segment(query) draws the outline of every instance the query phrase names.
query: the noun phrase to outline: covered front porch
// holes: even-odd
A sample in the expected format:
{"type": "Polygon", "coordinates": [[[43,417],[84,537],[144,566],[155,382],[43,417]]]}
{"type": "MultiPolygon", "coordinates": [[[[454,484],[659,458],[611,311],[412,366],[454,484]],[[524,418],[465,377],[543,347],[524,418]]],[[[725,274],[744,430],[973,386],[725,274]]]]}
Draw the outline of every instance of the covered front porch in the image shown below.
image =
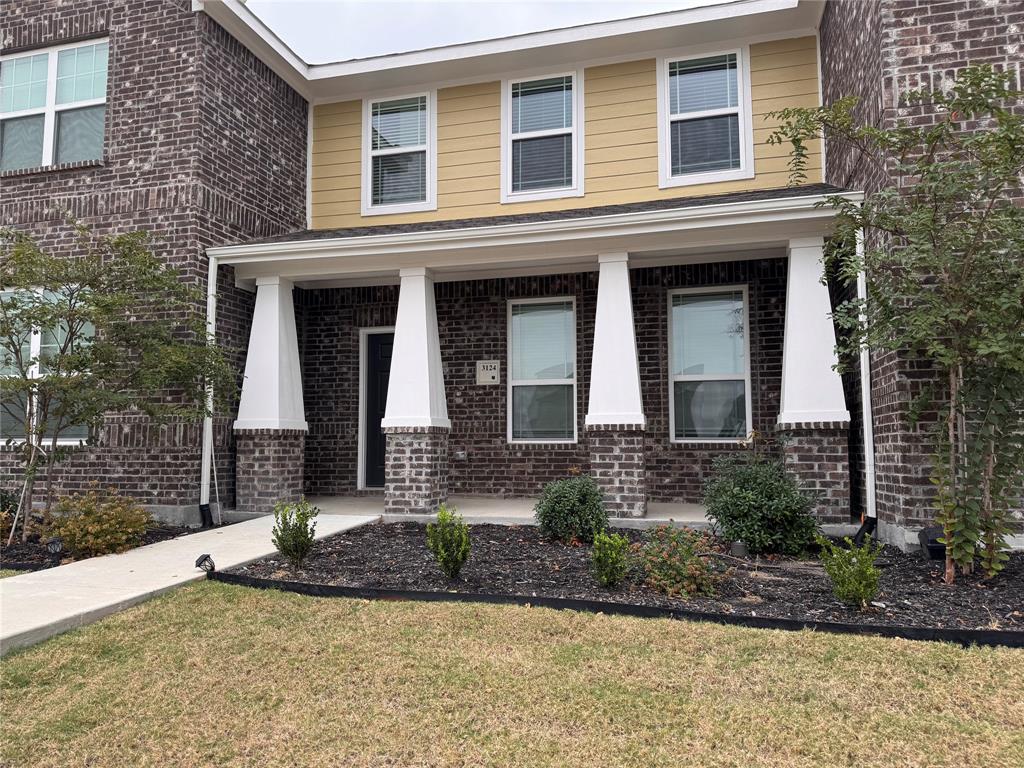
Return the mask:
{"type": "Polygon", "coordinates": [[[820,498],[819,519],[839,524],[849,520],[848,412],[837,372],[828,291],[822,283],[822,253],[832,214],[814,205],[822,196],[791,193],[789,197],[539,222],[393,232],[387,227],[216,249],[210,257],[234,268],[236,284],[255,291],[255,306],[236,434],[237,512],[267,513],[276,501],[307,495],[327,511],[351,509],[389,514],[431,514],[446,499],[472,517],[526,521],[543,483],[574,473],[591,474],[601,486],[612,518],[702,522],[701,487],[715,458],[744,450],[749,433],[787,436],[779,450],[789,465],[820,498]]]}

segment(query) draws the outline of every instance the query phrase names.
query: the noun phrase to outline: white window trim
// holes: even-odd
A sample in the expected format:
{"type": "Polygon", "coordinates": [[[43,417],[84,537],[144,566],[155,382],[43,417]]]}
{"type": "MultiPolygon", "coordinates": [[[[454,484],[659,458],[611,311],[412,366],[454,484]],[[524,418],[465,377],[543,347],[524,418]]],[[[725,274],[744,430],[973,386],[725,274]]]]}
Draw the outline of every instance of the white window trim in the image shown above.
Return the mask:
{"type": "Polygon", "coordinates": [[[437,210],[437,104],[436,89],[411,93],[382,94],[362,100],[361,165],[361,216],[369,216],[406,213],[437,210]],[[372,150],[371,130],[372,104],[418,97],[426,97],[427,112],[426,127],[427,134],[426,147],[426,196],[425,201],[372,205],[372,156],[404,153],[419,150],[402,147],[389,150],[372,150]]]}
{"type": "Polygon", "coordinates": [[[657,61],[657,98],[659,189],[735,180],[751,179],[755,177],[753,148],[752,109],[749,63],[749,46],[744,45],[733,49],[688,49],[685,54],[659,57],[657,61]],[[689,119],[738,112],[739,120],[740,167],[735,169],[694,173],[673,176],[671,172],[671,128],[669,64],[675,62],[728,54],[735,54],[737,58],[737,73],[738,107],[687,113],[685,120],[689,119]]]}
{"type": "Polygon", "coordinates": [[[744,441],[752,430],[752,407],[749,317],[749,290],[746,284],[740,285],[723,285],[694,288],[685,288],[670,290],[667,295],[668,339],[667,361],[669,428],[670,442],[676,444],[718,443],[723,444],[734,444],[744,441]],[[673,298],[678,295],[692,295],[731,292],[742,292],[744,319],[744,352],[745,370],[743,374],[673,374],[674,348],[672,311],[673,307],[673,298]],[[733,438],[680,438],[676,436],[676,424],[674,416],[674,384],[679,381],[722,381],[726,380],[745,381],[745,409],[746,427],[744,436],[733,438]]]}
{"type": "Polygon", "coordinates": [[[578,443],[578,403],[578,365],[576,324],[577,320],[575,296],[551,296],[547,297],[509,300],[507,306],[507,358],[506,362],[507,378],[507,440],[509,444],[522,445],[559,444],[568,445],[578,443]],[[513,305],[554,303],[567,301],[571,305],[573,317],[571,342],[570,347],[573,357],[573,377],[564,379],[513,380],[513,354],[512,317],[513,305]],[[513,438],[513,387],[535,385],[568,385],[572,384],[572,421],[573,433],[571,438],[546,439],[528,438],[513,438]]]}
{"type": "MultiPolygon", "coordinates": [[[[29,358],[35,361],[28,367],[27,378],[31,380],[41,379],[48,375],[40,373],[39,360],[41,349],[42,328],[33,327],[29,336],[29,358]]],[[[86,438],[57,437],[57,445],[70,446],[76,446],[86,443],[86,438]]],[[[25,416],[35,421],[36,411],[34,406],[25,416]]],[[[51,444],[52,438],[44,438],[46,444],[51,444]]],[[[32,293],[41,293],[38,288],[32,293]]]]}
{"type": "Polygon", "coordinates": [[[584,195],[584,133],[580,122],[584,119],[584,72],[582,68],[571,71],[538,73],[503,80],[501,86],[500,130],[500,202],[504,204],[527,201],[580,197],[584,195]],[[518,192],[512,192],[512,171],[511,167],[512,149],[512,122],[511,118],[512,88],[514,84],[557,77],[572,77],[573,98],[572,103],[573,110],[571,130],[561,129],[535,131],[517,134],[516,139],[556,135],[571,134],[573,143],[573,185],[566,187],[518,192]]]}
{"type": "MultiPolygon", "coordinates": [[[[44,53],[48,54],[46,95],[45,106],[8,112],[0,112],[0,121],[35,115],[44,114],[42,161],[40,167],[51,167],[54,163],[57,113],[63,111],[101,105],[105,105],[108,101],[107,97],[78,101],[56,105],[57,64],[58,56],[61,51],[90,46],[108,41],[108,89],[110,68],[109,61],[109,38],[95,38],[87,40],[45,48],[23,50],[17,53],[0,56],[0,63],[11,60],[39,55],[44,53]]],[[[105,126],[104,128],[104,149],[97,161],[101,161],[105,153],[105,126]]]]}

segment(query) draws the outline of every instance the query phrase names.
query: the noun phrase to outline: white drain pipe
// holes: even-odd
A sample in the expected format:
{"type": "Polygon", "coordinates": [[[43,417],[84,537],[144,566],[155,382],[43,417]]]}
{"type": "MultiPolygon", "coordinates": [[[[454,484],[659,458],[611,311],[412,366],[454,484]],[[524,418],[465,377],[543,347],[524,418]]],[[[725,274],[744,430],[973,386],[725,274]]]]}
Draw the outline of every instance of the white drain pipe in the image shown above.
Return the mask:
{"type": "MultiPolygon", "coordinates": [[[[875,464],[872,398],[871,393],[871,376],[870,351],[867,345],[863,345],[860,352],[861,396],[866,504],[866,518],[877,518],[876,509],[875,464]]],[[[862,268],[857,277],[857,296],[866,308],[867,299],[866,276],[862,268]]],[[[859,262],[863,259],[864,251],[863,230],[858,230],[856,238],[856,254],[859,262]]],[[[866,311],[861,312],[861,322],[867,322],[866,311]]]]}
{"type": "MultiPolygon", "coordinates": [[[[206,386],[206,402],[208,414],[204,417],[202,440],[200,505],[209,504],[210,500],[210,486],[213,457],[213,414],[214,394],[212,384],[206,386]]],[[[213,256],[208,256],[207,311],[206,323],[208,339],[215,339],[216,325],[216,305],[218,260],[213,256]]],[[[217,517],[217,522],[222,523],[221,512],[218,506],[217,517]]]]}

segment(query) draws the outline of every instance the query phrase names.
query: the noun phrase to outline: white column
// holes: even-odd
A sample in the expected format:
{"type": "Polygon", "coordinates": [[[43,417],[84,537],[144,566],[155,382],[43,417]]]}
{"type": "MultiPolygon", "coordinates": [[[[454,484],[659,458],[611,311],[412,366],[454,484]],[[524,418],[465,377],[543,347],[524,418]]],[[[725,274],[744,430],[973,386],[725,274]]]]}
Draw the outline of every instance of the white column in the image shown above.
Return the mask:
{"type": "Polygon", "coordinates": [[[849,421],[850,415],[846,407],[840,375],[834,368],[837,362],[834,332],[828,288],[823,282],[823,238],[790,239],[785,320],[781,409],[778,419],[779,424],[797,424],[815,422],[849,421]]]}
{"type": "Polygon", "coordinates": [[[256,280],[257,289],[255,307],[249,342],[245,372],[235,429],[306,429],[293,300],[293,284],[282,277],[263,277],[256,280]]]}
{"type": "Polygon", "coordinates": [[[425,268],[407,268],[399,271],[401,280],[394,343],[385,415],[381,423],[383,428],[406,427],[451,427],[448,417],[440,351],[433,280],[425,268]]]}
{"type": "Polygon", "coordinates": [[[599,255],[599,279],[588,407],[585,424],[614,424],[643,426],[645,421],[642,404],[638,361],[631,300],[628,253],[613,253],[599,255]]]}

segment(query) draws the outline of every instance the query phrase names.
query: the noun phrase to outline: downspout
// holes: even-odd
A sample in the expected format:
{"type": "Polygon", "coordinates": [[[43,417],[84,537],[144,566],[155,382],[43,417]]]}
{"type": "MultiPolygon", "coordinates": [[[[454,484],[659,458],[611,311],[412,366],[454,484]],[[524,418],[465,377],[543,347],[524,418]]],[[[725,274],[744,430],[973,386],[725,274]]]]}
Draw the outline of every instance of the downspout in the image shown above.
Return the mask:
{"type": "MultiPolygon", "coordinates": [[[[872,400],[871,393],[871,375],[870,350],[867,345],[862,345],[860,352],[861,396],[866,504],[866,517],[876,519],[875,461],[872,400]]],[[[857,297],[863,307],[860,318],[863,324],[867,319],[866,310],[867,294],[865,272],[862,268],[857,277],[857,297]]],[[[862,263],[864,253],[863,230],[858,230],[856,237],[856,254],[858,263],[862,263]]]]}
{"type": "MultiPolygon", "coordinates": [[[[201,472],[200,504],[201,512],[209,509],[210,497],[210,486],[213,457],[213,414],[214,395],[212,383],[206,386],[206,404],[207,414],[204,418],[202,441],[201,472]]],[[[216,323],[216,304],[218,261],[215,256],[208,256],[207,307],[207,316],[206,323],[208,340],[215,341],[216,323]]],[[[222,512],[218,507],[217,516],[218,523],[222,521],[222,512]]]]}

